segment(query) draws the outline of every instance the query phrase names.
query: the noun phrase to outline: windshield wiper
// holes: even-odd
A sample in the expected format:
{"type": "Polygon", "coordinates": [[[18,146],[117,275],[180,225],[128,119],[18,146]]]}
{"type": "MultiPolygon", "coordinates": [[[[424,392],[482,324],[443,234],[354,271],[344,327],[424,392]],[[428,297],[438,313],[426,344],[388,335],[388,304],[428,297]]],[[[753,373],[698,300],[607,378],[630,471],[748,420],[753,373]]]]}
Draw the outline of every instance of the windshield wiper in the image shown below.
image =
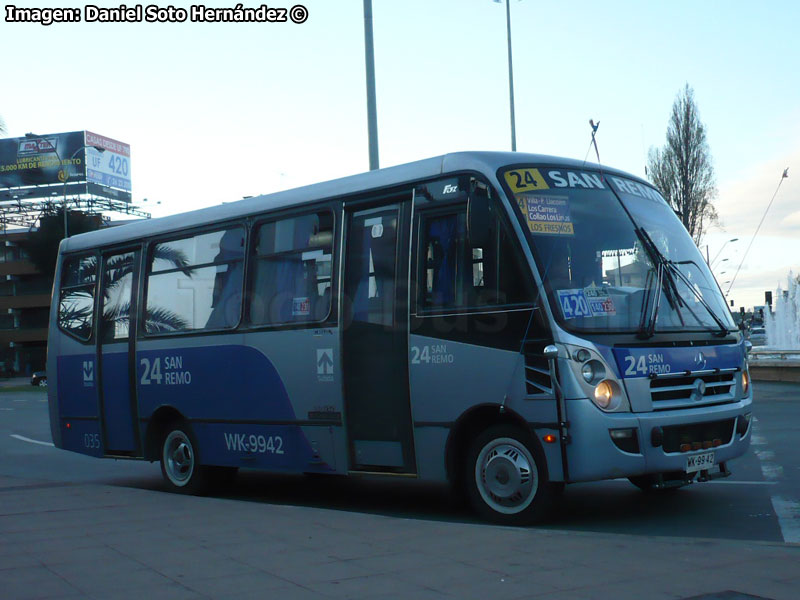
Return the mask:
{"type": "Polygon", "coordinates": [[[655,275],[652,268],[648,271],[645,283],[643,301],[642,299],[641,314],[639,329],[637,335],[640,339],[648,339],[654,335],[655,325],[660,304],[661,292],[663,285],[663,276],[664,270],[660,262],[657,264],[655,275]],[[652,302],[652,307],[649,313],[647,309],[651,306],[651,298],[653,294],[655,289],[655,298],[652,302]],[[656,282],[654,287],[653,283],[655,278],[656,282]]]}
{"type": "Polygon", "coordinates": [[[669,262],[658,249],[646,231],[638,226],[635,231],[656,268],[656,284],[653,288],[653,273],[652,268],[648,273],[645,285],[645,291],[642,308],[642,316],[637,336],[641,339],[650,339],[654,334],[660,306],[661,292],[665,295],[670,305],[677,313],[682,325],[685,325],[682,314],[678,309],[678,305],[682,300],[676,286],[669,262]],[[652,301],[652,309],[647,314],[647,308],[650,304],[653,291],[655,289],[655,297],[652,301]]]}
{"type": "MultiPolygon", "coordinates": [[[[648,319],[643,315],[638,334],[641,339],[648,339],[654,335],[658,313],[660,290],[664,292],[671,306],[677,313],[682,325],[686,325],[679,307],[684,306],[697,321],[701,322],[682,297],[677,289],[676,277],[681,280],[705,309],[720,328],[714,335],[724,336],[729,333],[728,328],[687,278],[676,265],[689,263],[693,261],[674,262],[664,256],[655,244],[646,230],[638,226],[635,230],[643,245],[653,261],[657,266],[658,280],[656,301],[648,319]]],[[[645,301],[649,300],[649,288],[645,296],[645,301]]],[[[643,313],[647,304],[643,304],[643,313]]]]}
{"type": "Polygon", "coordinates": [[[675,265],[682,264],[691,264],[700,270],[697,264],[693,260],[677,261],[668,261],[668,266],[684,283],[690,290],[698,301],[706,310],[715,322],[720,327],[720,331],[714,334],[721,337],[726,335],[731,332],[722,320],[704,298],[697,290],[685,274],[675,265]]]}

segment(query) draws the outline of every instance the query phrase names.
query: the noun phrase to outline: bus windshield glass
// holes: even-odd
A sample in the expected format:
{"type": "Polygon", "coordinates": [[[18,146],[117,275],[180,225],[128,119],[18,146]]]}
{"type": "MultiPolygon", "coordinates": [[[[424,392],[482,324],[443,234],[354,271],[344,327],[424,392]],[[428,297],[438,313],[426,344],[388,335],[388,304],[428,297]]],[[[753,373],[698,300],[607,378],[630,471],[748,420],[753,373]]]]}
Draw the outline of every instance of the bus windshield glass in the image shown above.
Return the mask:
{"type": "Polygon", "coordinates": [[[657,191],[638,182],[617,176],[602,175],[595,171],[559,168],[514,167],[501,173],[501,178],[519,211],[555,316],[567,330],[590,332],[638,333],[648,336],[658,332],[693,331],[725,332],[735,327],[719,288],[687,231],[657,191]]]}

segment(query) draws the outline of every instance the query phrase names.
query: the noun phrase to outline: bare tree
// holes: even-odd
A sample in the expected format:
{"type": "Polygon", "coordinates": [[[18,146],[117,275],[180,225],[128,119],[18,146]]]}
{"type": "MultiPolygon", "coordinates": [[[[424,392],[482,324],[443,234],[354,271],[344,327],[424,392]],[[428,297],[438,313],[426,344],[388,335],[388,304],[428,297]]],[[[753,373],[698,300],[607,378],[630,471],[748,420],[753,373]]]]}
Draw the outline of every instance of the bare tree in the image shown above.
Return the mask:
{"type": "Polygon", "coordinates": [[[2,116],[0,116],[0,134],[2,134],[6,132],[6,127],[4,122],[2,118],[2,116]]]}
{"type": "Polygon", "coordinates": [[[718,221],[718,215],[712,203],[717,194],[714,172],[710,151],[706,139],[705,127],[700,119],[692,88],[687,84],[674,101],[666,137],[666,145],[662,148],[651,148],[648,157],[648,176],[679,216],[695,242],[699,244],[707,228],[718,221]]]}

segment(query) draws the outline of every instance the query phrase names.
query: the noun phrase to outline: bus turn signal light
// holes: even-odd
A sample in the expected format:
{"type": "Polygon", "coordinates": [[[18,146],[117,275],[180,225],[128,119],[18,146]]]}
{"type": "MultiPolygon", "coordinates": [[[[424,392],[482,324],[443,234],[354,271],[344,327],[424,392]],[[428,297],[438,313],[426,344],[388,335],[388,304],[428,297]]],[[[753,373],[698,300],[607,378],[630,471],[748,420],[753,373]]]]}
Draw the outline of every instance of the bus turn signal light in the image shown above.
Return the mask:
{"type": "Polygon", "coordinates": [[[546,434],[543,438],[544,442],[547,443],[554,443],[557,441],[557,437],[555,435],[551,434],[546,434]]]}

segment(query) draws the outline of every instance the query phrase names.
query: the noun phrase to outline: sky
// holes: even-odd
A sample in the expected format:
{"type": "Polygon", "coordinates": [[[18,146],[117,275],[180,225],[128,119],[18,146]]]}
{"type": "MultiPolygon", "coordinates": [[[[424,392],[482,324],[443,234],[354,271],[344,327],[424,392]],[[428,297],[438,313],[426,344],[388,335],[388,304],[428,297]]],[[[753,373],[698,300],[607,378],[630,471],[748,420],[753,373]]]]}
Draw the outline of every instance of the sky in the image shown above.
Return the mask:
{"type": "MultiPolygon", "coordinates": [[[[88,130],[130,144],[133,202],[156,217],[368,171],[363,0],[302,0],[309,17],[304,23],[64,23],[47,25],[6,22],[0,15],[0,112],[10,136],[88,130]]],[[[663,146],[672,102],[687,82],[693,89],[715,167],[720,221],[702,241],[723,290],[727,290],[773,194],[775,198],[728,295],[735,308],[764,304],[764,292],[785,284],[788,271],[800,272],[800,41],[800,3],[790,0],[759,3],[740,1],[561,1],[510,0],[511,8],[517,150],[584,159],[590,143],[589,119],[600,122],[597,140],[602,163],[643,177],[648,148],[663,146]]],[[[386,167],[457,150],[510,150],[508,67],[505,4],[486,0],[373,0],[373,16],[380,166],[386,167]]],[[[86,3],[17,0],[13,5],[27,8],[70,7],[84,9],[86,3]]],[[[236,2],[208,2],[207,7],[234,7],[236,2]]],[[[119,7],[120,3],[95,1],[97,7],[119,7]]],[[[291,9],[293,0],[268,5],[291,9]]]]}

